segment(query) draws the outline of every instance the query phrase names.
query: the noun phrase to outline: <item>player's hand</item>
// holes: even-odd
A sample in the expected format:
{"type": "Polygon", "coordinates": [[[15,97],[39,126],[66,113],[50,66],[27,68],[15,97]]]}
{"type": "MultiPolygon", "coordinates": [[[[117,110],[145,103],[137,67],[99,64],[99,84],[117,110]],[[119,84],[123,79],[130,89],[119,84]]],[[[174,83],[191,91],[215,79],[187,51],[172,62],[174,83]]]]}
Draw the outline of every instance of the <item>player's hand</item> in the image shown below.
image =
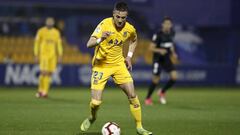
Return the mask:
{"type": "Polygon", "coordinates": [[[109,31],[105,31],[103,32],[102,33],[102,37],[101,37],[103,40],[107,38],[111,35],[111,32],[109,31]]]}
{"type": "Polygon", "coordinates": [[[176,59],[177,61],[178,57],[177,53],[172,53],[172,57],[176,59]]]}
{"type": "Polygon", "coordinates": [[[130,57],[126,57],[125,60],[126,65],[128,70],[131,71],[132,71],[132,67],[131,58],[130,57]]]}
{"type": "Polygon", "coordinates": [[[159,49],[158,53],[159,51],[159,54],[163,55],[167,54],[167,50],[165,49],[159,49]]]}
{"type": "Polygon", "coordinates": [[[61,64],[62,62],[62,56],[59,56],[58,59],[58,64],[61,64]]]}
{"type": "Polygon", "coordinates": [[[39,61],[39,58],[40,57],[36,56],[35,56],[34,60],[35,58],[35,60],[36,65],[39,61]]]}

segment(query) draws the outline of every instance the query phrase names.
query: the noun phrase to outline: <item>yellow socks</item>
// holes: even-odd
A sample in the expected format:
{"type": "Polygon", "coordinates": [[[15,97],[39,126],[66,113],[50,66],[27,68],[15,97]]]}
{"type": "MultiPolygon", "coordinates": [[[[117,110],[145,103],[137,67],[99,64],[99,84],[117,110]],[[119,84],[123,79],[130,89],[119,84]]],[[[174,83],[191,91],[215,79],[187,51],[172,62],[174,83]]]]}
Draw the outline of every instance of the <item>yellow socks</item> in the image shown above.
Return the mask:
{"type": "Polygon", "coordinates": [[[40,74],[39,79],[39,86],[38,90],[39,92],[43,92],[44,86],[43,87],[44,83],[44,76],[40,74]]]}
{"type": "Polygon", "coordinates": [[[42,92],[44,94],[48,94],[49,89],[51,81],[51,76],[43,75],[45,76],[41,75],[39,77],[39,92],[42,92]]]}
{"type": "Polygon", "coordinates": [[[97,116],[97,112],[101,103],[101,101],[93,99],[92,99],[90,103],[90,109],[91,113],[90,117],[90,121],[93,122],[95,121],[97,116]]]}
{"type": "Polygon", "coordinates": [[[130,110],[134,118],[136,123],[136,127],[138,128],[142,128],[142,120],[141,111],[141,107],[138,97],[136,96],[135,98],[129,99],[130,105],[130,110]]]}
{"type": "MultiPolygon", "coordinates": [[[[129,99],[130,105],[130,110],[134,118],[136,123],[136,127],[138,128],[142,128],[142,120],[141,111],[141,107],[138,97],[134,97],[136,98],[129,99]]],[[[97,117],[97,112],[100,106],[100,105],[102,102],[98,100],[92,99],[90,103],[90,110],[91,114],[89,119],[91,122],[91,123],[95,121],[97,117]]]]}

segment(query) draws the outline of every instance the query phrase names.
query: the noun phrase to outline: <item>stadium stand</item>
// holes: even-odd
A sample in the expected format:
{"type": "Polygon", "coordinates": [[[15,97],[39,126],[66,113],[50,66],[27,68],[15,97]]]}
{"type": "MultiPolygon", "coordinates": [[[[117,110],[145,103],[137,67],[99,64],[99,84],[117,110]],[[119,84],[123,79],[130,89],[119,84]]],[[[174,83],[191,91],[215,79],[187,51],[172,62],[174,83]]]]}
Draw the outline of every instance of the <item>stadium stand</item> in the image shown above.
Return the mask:
{"type": "MultiPolygon", "coordinates": [[[[10,61],[16,63],[24,63],[33,64],[34,62],[33,49],[34,39],[33,37],[23,36],[22,37],[16,36],[0,36],[0,63],[5,63],[10,61]]],[[[89,64],[91,60],[91,57],[89,53],[82,53],[76,46],[72,45],[70,45],[64,38],[63,43],[64,52],[62,64],[89,64]]]]}

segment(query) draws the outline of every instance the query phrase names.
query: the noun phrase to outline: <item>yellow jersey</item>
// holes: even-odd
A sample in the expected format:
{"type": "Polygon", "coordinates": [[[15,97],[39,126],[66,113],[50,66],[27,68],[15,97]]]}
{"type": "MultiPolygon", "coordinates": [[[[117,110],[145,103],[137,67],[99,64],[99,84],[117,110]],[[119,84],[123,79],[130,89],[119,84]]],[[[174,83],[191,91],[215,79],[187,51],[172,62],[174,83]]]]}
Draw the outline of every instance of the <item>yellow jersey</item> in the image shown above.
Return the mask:
{"type": "Polygon", "coordinates": [[[35,38],[34,50],[34,54],[35,56],[44,57],[56,57],[57,55],[61,56],[63,52],[61,40],[60,31],[55,28],[48,29],[47,27],[43,27],[39,29],[35,38]]]}
{"type": "Polygon", "coordinates": [[[127,22],[126,21],[125,25],[120,31],[116,30],[115,26],[114,25],[113,18],[111,17],[109,18],[107,18],[100,22],[91,36],[93,37],[100,38],[101,38],[102,34],[102,32],[107,31],[108,31],[111,33],[109,37],[102,42],[97,46],[96,45],[92,63],[94,64],[96,60],[100,61],[103,64],[117,64],[121,62],[124,62],[123,50],[123,46],[126,41],[130,40],[134,40],[136,37],[137,36],[135,28],[130,24],[127,22]]]}

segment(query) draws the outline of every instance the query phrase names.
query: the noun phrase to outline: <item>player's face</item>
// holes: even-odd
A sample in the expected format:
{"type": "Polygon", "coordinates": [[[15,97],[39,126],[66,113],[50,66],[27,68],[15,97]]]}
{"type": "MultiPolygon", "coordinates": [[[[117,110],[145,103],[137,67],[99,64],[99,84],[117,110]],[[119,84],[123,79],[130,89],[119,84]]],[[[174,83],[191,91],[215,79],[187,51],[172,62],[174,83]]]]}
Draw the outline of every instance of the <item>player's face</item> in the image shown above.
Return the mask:
{"type": "Polygon", "coordinates": [[[54,22],[55,23],[53,18],[47,18],[46,21],[46,25],[48,28],[52,28],[54,26],[54,22]]]}
{"type": "Polygon", "coordinates": [[[116,27],[121,28],[125,25],[128,13],[127,11],[117,11],[116,9],[113,13],[113,17],[114,23],[116,27]]]}
{"type": "Polygon", "coordinates": [[[165,20],[162,24],[162,26],[163,30],[167,30],[167,31],[171,30],[172,26],[172,22],[169,20],[165,20]]]}

